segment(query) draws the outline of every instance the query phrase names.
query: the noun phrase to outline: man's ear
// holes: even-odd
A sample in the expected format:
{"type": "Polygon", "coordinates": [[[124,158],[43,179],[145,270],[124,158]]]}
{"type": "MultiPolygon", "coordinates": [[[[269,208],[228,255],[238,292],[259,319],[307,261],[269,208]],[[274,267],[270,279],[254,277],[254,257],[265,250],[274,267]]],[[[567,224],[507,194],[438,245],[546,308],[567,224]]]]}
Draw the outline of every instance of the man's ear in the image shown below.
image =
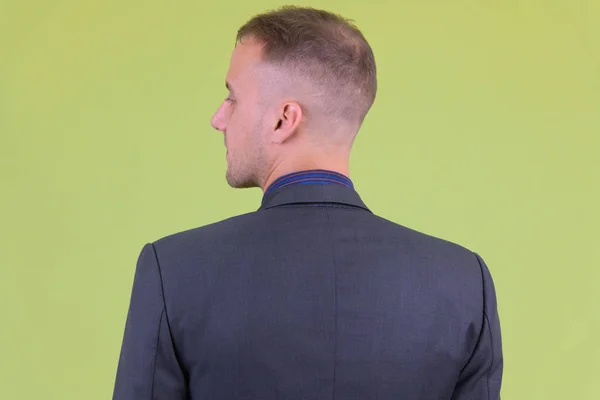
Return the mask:
{"type": "Polygon", "coordinates": [[[303,119],[303,108],[296,102],[286,102],[280,107],[274,127],[274,135],[273,142],[280,144],[290,139],[297,131],[303,119]]]}

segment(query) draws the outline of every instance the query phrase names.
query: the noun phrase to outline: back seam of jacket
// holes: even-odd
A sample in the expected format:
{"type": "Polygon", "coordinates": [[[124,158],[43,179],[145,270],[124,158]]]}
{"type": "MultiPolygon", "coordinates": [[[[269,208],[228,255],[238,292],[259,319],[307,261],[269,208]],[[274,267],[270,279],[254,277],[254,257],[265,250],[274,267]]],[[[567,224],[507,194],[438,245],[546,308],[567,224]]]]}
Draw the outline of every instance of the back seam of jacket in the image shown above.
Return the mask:
{"type": "Polygon", "coordinates": [[[334,285],[334,346],[333,369],[332,398],[332,400],[335,400],[336,374],[337,352],[337,332],[338,318],[337,314],[338,310],[337,303],[338,298],[337,293],[337,277],[336,262],[334,246],[333,242],[331,222],[329,211],[327,207],[324,207],[324,209],[327,221],[326,221],[328,229],[329,237],[329,242],[330,246],[333,265],[334,285]]]}

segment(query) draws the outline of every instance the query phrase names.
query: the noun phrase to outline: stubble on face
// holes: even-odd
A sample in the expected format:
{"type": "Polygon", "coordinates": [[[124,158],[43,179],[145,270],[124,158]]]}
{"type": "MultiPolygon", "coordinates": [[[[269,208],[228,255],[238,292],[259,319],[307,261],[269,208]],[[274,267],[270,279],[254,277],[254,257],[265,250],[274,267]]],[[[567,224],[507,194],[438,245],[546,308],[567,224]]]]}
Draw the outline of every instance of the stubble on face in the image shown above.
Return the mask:
{"type": "Polygon", "coordinates": [[[226,179],[229,185],[234,188],[247,188],[260,187],[267,169],[267,156],[266,147],[263,138],[263,128],[262,119],[258,118],[252,126],[248,127],[245,131],[246,137],[241,147],[228,150],[226,179]]]}
{"type": "Polygon", "coordinates": [[[236,110],[235,121],[232,125],[231,138],[225,133],[228,150],[226,180],[231,187],[238,188],[245,188],[260,187],[268,174],[268,159],[267,132],[274,127],[267,126],[266,115],[272,102],[273,80],[272,68],[261,62],[262,44],[252,40],[246,40],[243,44],[239,44],[234,51],[229,73],[231,80],[237,79],[237,83],[243,86],[243,99],[240,98],[239,106],[236,110]]]}

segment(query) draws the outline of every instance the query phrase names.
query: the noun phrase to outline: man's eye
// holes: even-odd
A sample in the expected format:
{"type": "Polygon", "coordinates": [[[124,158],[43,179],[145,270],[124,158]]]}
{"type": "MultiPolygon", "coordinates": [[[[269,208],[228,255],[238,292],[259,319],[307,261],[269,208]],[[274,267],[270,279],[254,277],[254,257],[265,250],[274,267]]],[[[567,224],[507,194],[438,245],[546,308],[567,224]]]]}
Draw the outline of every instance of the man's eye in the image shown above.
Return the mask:
{"type": "Polygon", "coordinates": [[[230,103],[233,103],[234,101],[234,100],[228,97],[229,98],[227,98],[224,100],[230,103]]]}

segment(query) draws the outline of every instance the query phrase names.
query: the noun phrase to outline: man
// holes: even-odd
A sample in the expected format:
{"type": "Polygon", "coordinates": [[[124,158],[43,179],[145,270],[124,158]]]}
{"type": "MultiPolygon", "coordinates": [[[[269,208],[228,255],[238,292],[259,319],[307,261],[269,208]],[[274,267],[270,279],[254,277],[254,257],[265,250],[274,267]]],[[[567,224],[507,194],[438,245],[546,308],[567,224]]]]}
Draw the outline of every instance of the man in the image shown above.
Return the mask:
{"type": "Polygon", "coordinates": [[[470,400],[499,398],[503,362],[500,331],[493,280],[480,256],[458,245],[408,229],[373,214],[355,191],[348,171],[349,154],[356,135],[376,95],[376,69],[372,51],[362,34],[348,20],[321,10],[287,7],[254,17],[239,30],[226,79],[229,94],[214,115],[211,126],[223,133],[227,152],[227,182],[234,188],[261,187],[265,194],[258,211],[163,238],[142,248],[137,265],[113,397],[118,400],[149,399],[335,399],[470,400]]]}

